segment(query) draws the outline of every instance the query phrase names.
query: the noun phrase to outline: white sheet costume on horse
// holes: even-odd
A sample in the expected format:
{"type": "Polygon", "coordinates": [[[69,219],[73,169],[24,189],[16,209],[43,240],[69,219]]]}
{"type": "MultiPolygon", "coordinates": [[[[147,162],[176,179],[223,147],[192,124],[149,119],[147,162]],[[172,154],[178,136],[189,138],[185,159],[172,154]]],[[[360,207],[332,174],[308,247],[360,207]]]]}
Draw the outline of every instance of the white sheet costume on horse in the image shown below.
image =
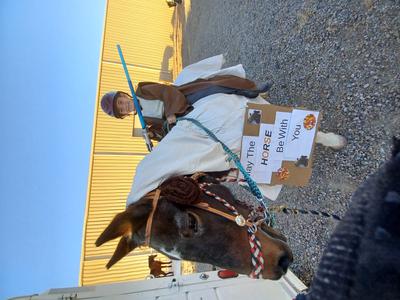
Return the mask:
{"type": "MultiPolygon", "coordinates": [[[[128,205],[138,200],[149,192],[155,189],[164,181],[172,176],[192,174],[198,172],[224,171],[236,167],[233,162],[229,161],[229,157],[225,152],[220,144],[215,142],[201,129],[191,122],[182,120],[178,122],[154,149],[138,164],[130,193],[127,200],[128,205]]],[[[193,104],[194,109],[184,117],[196,119],[213,133],[235,153],[240,157],[241,142],[244,123],[244,117],[247,102],[268,103],[261,97],[250,99],[243,96],[219,93],[202,98],[193,104]]],[[[218,55],[188,66],[182,70],[174,84],[178,86],[201,78],[205,79],[220,75],[234,75],[245,79],[245,72],[241,64],[221,70],[224,60],[222,55],[218,55]]],[[[271,186],[259,184],[260,191],[270,199],[275,200],[281,189],[281,185],[271,186]]]]}

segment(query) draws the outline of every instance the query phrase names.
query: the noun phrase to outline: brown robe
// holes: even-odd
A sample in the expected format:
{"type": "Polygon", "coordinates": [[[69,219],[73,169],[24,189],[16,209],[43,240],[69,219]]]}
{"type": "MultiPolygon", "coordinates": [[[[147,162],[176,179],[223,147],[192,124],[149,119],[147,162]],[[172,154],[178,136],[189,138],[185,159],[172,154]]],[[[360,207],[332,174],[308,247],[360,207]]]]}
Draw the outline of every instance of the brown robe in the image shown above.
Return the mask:
{"type": "Polygon", "coordinates": [[[151,138],[159,141],[167,133],[163,131],[162,125],[166,118],[174,115],[178,117],[184,115],[190,111],[192,107],[185,96],[213,86],[218,86],[230,88],[250,90],[256,90],[257,88],[255,83],[250,80],[231,75],[224,75],[222,76],[216,76],[209,79],[199,79],[189,83],[179,86],[169,85],[151,82],[140,82],[136,90],[136,95],[147,100],[160,100],[164,102],[164,113],[163,120],[158,121],[153,118],[145,118],[146,123],[149,125],[149,129],[153,136],[151,138]]]}

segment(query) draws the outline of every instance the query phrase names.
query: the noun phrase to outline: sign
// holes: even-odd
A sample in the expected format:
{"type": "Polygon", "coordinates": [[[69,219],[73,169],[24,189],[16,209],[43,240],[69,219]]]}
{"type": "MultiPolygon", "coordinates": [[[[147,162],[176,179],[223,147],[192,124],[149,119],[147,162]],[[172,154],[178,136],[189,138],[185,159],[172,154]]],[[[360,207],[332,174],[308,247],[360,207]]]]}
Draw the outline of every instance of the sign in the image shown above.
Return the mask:
{"type": "Polygon", "coordinates": [[[249,103],[246,112],[243,137],[242,139],[241,162],[246,171],[257,183],[274,185],[281,184],[295,186],[303,186],[307,184],[310,178],[312,169],[312,155],[316,134],[320,121],[320,112],[272,105],[249,103]]]}

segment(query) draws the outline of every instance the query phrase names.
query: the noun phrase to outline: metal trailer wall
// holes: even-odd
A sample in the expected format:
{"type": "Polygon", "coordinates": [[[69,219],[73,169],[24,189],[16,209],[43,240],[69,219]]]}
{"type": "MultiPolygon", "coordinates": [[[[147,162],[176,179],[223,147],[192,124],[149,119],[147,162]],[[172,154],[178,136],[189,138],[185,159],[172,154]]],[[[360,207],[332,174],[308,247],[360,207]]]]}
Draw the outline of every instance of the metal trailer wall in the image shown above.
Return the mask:
{"type": "Polygon", "coordinates": [[[241,274],[238,278],[224,279],[218,278],[217,271],[200,273],[183,276],[178,276],[139,281],[127,283],[118,283],[86,287],[70,288],[56,288],[40,294],[31,296],[19,297],[18,300],[35,300],[80,299],[145,300],[197,300],[201,299],[214,300],[241,300],[251,297],[252,300],[289,300],[294,299],[297,294],[306,289],[306,286],[290,271],[278,281],[266,280],[255,280],[241,274]]]}
{"type": "Polygon", "coordinates": [[[163,0],[107,0],[102,47],[99,68],[97,99],[96,103],[94,120],[85,217],[83,235],[79,284],[85,285],[142,279],[148,274],[147,261],[147,255],[152,251],[148,248],[136,250],[116,264],[112,269],[106,270],[105,265],[115,249],[117,241],[110,242],[97,249],[93,243],[115,214],[125,209],[126,198],[130,190],[136,166],[147,152],[145,145],[141,137],[132,137],[133,117],[117,120],[109,117],[101,111],[100,102],[101,96],[106,92],[112,90],[130,91],[118,55],[116,44],[120,44],[134,85],[139,81],[171,82],[173,78],[174,46],[174,9],[169,8],[163,0]]]}

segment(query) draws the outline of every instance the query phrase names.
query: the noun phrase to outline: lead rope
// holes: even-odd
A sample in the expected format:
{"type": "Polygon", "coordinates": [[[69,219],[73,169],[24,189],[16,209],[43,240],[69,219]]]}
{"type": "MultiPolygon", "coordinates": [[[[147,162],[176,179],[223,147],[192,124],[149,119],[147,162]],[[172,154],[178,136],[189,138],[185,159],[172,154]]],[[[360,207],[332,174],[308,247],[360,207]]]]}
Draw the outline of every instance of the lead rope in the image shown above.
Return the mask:
{"type": "MultiPolygon", "coordinates": [[[[269,208],[269,212],[279,213],[283,213],[289,215],[296,215],[300,214],[307,215],[313,215],[321,217],[328,218],[338,221],[340,221],[341,217],[335,214],[317,210],[309,209],[305,209],[289,207],[285,205],[269,205],[268,210],[269,208]]],[[[243,186],[244,179],[239,179],[235,178],[230,175],[228,175],[215,179],[219,182],[237,183],[241,186],[247,190],[249,190],[247,186],[243,186]]]]}
{"type": "Polygon", "coordinates": [[[273,212],[270,212],[267,204],[265,201],[263,196],[256,183],[248,174],[245,170],[240,161],[239,157],[234,153],[220,140],[216,137],[214,133],[204,126],[198,121],[194,119],[190,118],[182,117],[178,117],[177,121],[185,120],[191,122],[201,129],[206,132],[209,137],[216,142],[220,143],[225,152],[229,155],[229,160],[232,160],[240,171],[245,179],[247,183],[250,188],[250,190],[257,200],[263,207],[264,219],[267,224],[272,227],[275,225],[275,216],[273,212]]]}
{"type": "Polygon", "coordinates": [[[338,215],[329,213],[323,211],[311,210],[294,208],[288,207],[284,205],[274,205],[269,207],[270,211],[287,214],[288,215],[306,214],[310,214],[322,217],[329,218],[333,219],[337,221],[340,221],[341,219],[338,215]]]}
{"type": "MultiPolygon", "coordinates": [[[[247,231],[249,240],[251,256],[251,260],[253,267],[252,272],[248,276],[253,279],[262,278],[262,274],[261,274],[264,269],[264,260],[261,249],[261,244],[257,237],[256,237],[255,233],[257,229],[257,222],[251,227],[248,226],[247,231]]],[[[202,191],[207,195],[214,198],[221,203],[231,211],[236,217],[235,222],[240,226],[245,226],[239,224],[246,224],[246,220],[239,214],[237,210],[234,206],[230,204],[224,199],[206,189],[206,185],[207,186],[213,185],[210,183],[200,183],[199,186],[202,191]]]]}
{"type": "MultiPolygon", "coordinates": [[[[269,212],[279,213],[283,213],[287,215],[296,215],[300,214],[307,215],[312,215],[332,219],[336,221],[340,221],[341,217],[333,213],[330,213],[323,211],[311,209],[305,209],[301,208],[289,207],[285,205],[268,205],[269,212]]],[[[223,176],[215,179],[219,182],[236,183],[240,185],[247,190],[249,190],[247,186],[243,186],[244,179],[239,179],[228,174],[228,175],[223,176]]],[[[236,170],[235,168],[231,170],[236,170]]]]}

